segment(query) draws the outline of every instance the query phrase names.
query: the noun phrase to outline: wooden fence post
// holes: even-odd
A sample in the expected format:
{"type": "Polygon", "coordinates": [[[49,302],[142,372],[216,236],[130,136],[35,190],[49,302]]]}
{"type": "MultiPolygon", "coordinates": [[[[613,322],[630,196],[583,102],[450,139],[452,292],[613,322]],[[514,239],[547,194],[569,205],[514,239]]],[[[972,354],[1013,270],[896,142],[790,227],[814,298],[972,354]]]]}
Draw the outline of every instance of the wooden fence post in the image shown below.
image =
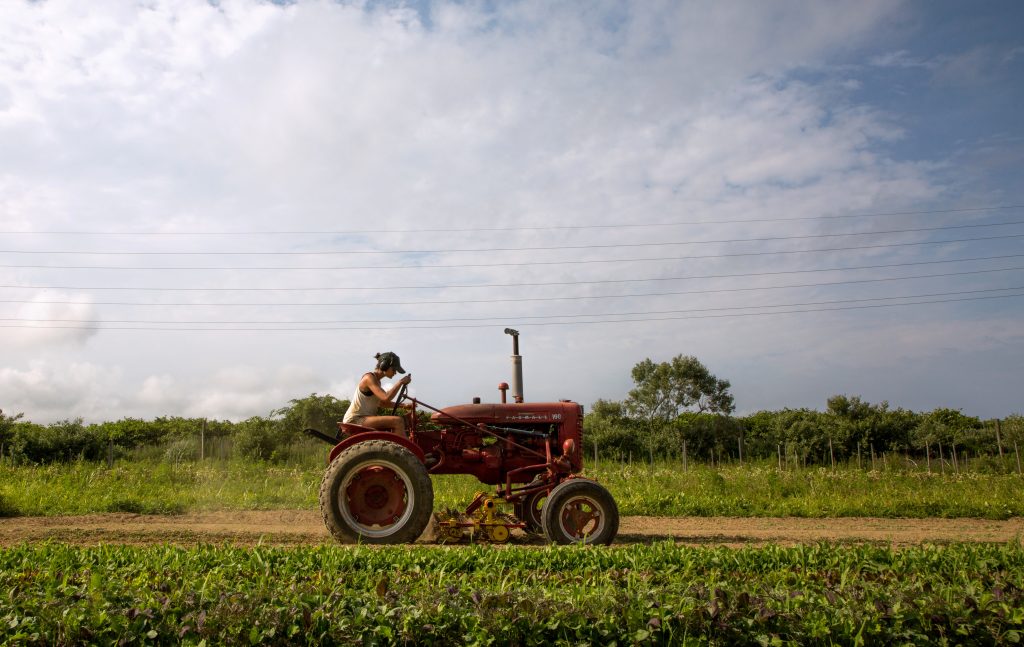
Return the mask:
{"type": "Polygon", "coordinates": [[[596,473],[598,466],[598,444],[596,439],[595,438],[594,445],[594,470],[596,473]]]}
{"type": "Polygon", "coordinates": [[[738,446],[738,451],[739,461],[741,465],[743,462],[743,450],[742,435],[737,438],[738,446]]]}
{"type": "Polygon", "coordinates": [[[200,460],[203,460],[205,457],[205,436],[207,424],[206,418],[204,418],[202,422],[200,437],[200,460]]]}
{"type": "Polygon", "coordinates": [[[945,462],[942,449],[941,440],[938,445],[940,464],[940,471],[944,476],[944,468],[945,462]]]}
{"type": "Polygon", "coordinates": [[[951,451],[952,455],[953,465],[955,473],[959,473],[959,466],[956,452],[955,447],[955,441],[951,447],[951,451]]]}
{"type": "Polygon", "coordinates": [[[861,469],[861,445],[860,441],[858,441],[857,448],[857,461],[858,469],[861,469]]]}
{"type": "Polygon", "coordinates": [[[782,459],[781,444],[777,444],[779,470],[782,471],[783,469],[782,459]]]}
{"type": "Polygon", "coordinates": [[[996,418],[995,422],[995,426],[997,445],[999,454],[1000,464],[1002,466],[1003,458],[1003,450],[1001,442],[1001,429],[1000,420],[996,418]]]}
{"type": "Polygon", "coordinates": [[[829,447],[831,467],[834,471],[835,468],[835,460],[834,455],[832,438],[829,436],[829,447]]]}
{"type": "Polygon", "coordinates": [[[1021,462],[1019,453],[1018,449],[1018,445],[1016,440],[1014,440],[1014,447],[1016,459],[1018,474],[1021,474],[1021,462]]]}
{"type": "Polygon", "coordinates": [[[687,448],[687,444],[685,440],[683,442],[683,462],[684,472],[688,472],[688,463],[687,448]]]}
{"type": "Polygon", "coordinates": [[[875,451],[873,445],[871,442],[870,446],[872,471],[875,471],[876,467],[875,466],[875,451]]]}
{"type": "Polygon", "coordinates": [[[926,452],[927,466],[927,470],[929,474],[931,473],[930,456],[930,445],[931,444],[926,441],[926,452]]]}

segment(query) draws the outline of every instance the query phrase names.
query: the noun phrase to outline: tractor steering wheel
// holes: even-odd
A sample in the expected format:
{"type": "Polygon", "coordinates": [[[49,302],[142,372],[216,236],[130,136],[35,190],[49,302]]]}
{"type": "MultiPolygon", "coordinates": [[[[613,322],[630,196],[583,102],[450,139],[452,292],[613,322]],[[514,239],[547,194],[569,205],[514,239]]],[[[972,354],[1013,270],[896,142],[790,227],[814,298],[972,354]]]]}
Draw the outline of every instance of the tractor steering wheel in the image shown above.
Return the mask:
{"type": "Polygon", "coordinates": [[[394,406],[391,412],[392,416],[398,415],[398,411],[402,402],[407,399],[408,383],[402,385],[394,401],[394,406]]]}

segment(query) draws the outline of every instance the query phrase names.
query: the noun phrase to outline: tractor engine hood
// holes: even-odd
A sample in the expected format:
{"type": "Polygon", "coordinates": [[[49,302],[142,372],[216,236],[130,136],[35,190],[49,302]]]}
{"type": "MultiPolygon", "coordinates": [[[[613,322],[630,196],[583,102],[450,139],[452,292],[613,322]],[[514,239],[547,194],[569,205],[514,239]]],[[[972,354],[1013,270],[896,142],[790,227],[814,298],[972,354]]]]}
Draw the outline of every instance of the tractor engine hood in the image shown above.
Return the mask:
{"type": "Polygon", "coordinates": [[[431,416],[432,421],[439,424],[450,424],[456,418],[475,424],[557,424],[579,416],[579,404],[571,402],[536,403],[501,403],[468,404],[458,405],[445,408],[431,416]]]}

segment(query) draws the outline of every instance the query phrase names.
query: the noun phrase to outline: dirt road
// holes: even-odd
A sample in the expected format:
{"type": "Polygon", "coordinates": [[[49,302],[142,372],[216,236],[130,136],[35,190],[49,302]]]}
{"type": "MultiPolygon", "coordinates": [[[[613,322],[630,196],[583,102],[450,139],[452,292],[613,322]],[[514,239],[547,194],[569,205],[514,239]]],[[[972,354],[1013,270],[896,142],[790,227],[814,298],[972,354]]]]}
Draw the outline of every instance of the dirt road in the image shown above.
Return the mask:
{"type": "MultiPolygon", "coordinates": [[[[1024,518],[999,521],[972,519],[912,519],[840,518],[836,519],[691,517],[687,518],[623,517],[617,543],[628,544],[668,540],[694,545],[754,545],[768,543],[792,544],[822,541],[903,545],[958,542],[1004,542],[1024,539],[1024,518]]],[[[195,513],[172,516],[155,516],[118,513],[63,517],[21,517],[0,519],[0,547],[49,540],[84,545],[104,543],[193,545],[199,543],[250,545],[258,543],[277,545],[314,545],[332,542],[317,511],[295,510],[241,511],[195,513]]],[[[543,543],[516,535],[512,543],[543,543]]],[[[433,542],[429,528],[419,542],[433,542]]]]}

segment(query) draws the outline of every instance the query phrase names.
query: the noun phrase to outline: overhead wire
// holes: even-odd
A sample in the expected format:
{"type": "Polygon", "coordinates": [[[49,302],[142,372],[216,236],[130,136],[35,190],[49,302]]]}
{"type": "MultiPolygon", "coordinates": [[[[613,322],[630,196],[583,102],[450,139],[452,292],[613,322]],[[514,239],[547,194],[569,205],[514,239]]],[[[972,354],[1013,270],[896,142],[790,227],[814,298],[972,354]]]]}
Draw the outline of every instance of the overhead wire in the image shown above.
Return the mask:
{"type": "MultiPolygon", "coordinates": [[[[747,316],[917,305],[1024,296],[1018,294],[961,298],[965,295],[1024,290],[1024,287],[993,288],[903,296],[816,301],[771,305],[588,314],[522,315],[510,318],[527,325],[556,325],[656,321],[731,316],[747,316]],[[539,320],[600,317],[639,317],[643,318],[567,322],[539,320]],[[844,306],[784,311],[779,308],[804,308],[840,304],[844,306]],[[759,308],[773,308],[774,312],[734,312],[759,308]],[[910,303],[877,303],[873,302],[918,299],[910,303]],[[652,317],[665,314],[686,314],[692,316],[652,317]],[[959,298],[919,301],[939,296],[959,298]],[[713,312],[729,312],[733,314],[707,315],[713,312]]],[[[684,245],[754,243],[913,233],[1021,225],[1024,220],[993,223],[976,223],[871,231],[711,240],[544,246],[391,250],[269,251],[82,251],[0,250],[0,253],[19,254],[135,256],[313,256],[359,254],[427,254],[542,251],[653,247],[684,245]]],[[[970,238],[809,249],[643,258],[431,264],[321,267],[293,266],[177,266],[131,267],[84,265],[0,265],[4,268],[49,269],[164,270],[333,270],[459,268],[675,261],[695,259],[750,257],[893,248],[1016,239],[1024,233],[970,238]]],[[[893,267],[1015,258],[1024,254],[1006,254],[997,256],[817,269],[689,276],[479,284],[351,287],[347,286],[289,288],[201,288],[97,286],[42,286],[0,285],[0,288],[51,290],[208,291],[252,291],[421,290],[589,285],[747,277],[893,267]]],[[[630,294],[459,300],[406,301],[317,304],[149,303],[36,300],[0,300],[0,303],[49,303],[140,306],[199,305],[223,306],[394,305],[426,305],[450,303],[487,303],[625,298],[742,292],[897,281],[1024,270],[1024,266],[933,274],[799,284],[630,294]]],[[[760,222],[801,221],[893,215],[953,213],[1020,208],[1024,205],[1006,205],[995,207],[868,214],[850,214],[807,217],[605,225],[453,229],[436,229],[342,232],[247,232],[252,233],[422,233],[431,232],[596,229],[760,222]]],[[[103,329],[132,330],[301,330],[362,330],[366,328],[315,328],[320,324],[375,323],[390,325],[411,323],[491,321],[500,317],[461,319],[337,320],[307,322],[231,321],[106,320],[110,323],[201,325],[213,324],[286,325],[302,324],[302,328],[119,328],[103,325],[103,329]]],[[[98,323],[91,320],[0,318],[4,322],[59,323],[98,323]]],[[[0,232],[5,233],[54,233],[96,235],[113,232],[67,232],[0,232]]],[[[461,324],[450,326],[410,326],[416,328],[479,327],[461,324]]],[[[184,235],[188,232],[148,232],[155,235],[184,235]]],[[[0,327],[16,328],[25,326],[4,324],[0,327]]],[[[191,232],[199,236],[218,232],[191,232]]]]}
{"type": "MultiPolygon", "coordinates": [[[[517,322],[516,326],[545,326],[635,323],[717,318],[735,318],[757,316],[769,316],[878,308],[904,307],[956,302],[1016,298],[1024,297],[1022,294],[961,297],[904,303],[868,304],[794,310],[782,310],[766,312],[711,314],[587,321],[551,321],[533,322],[527,321],[517,322]]],[[[42,330],[59,329],[96,330],[183,332],[293,332],[387,330],[434,329],[489,328],[496,324],[485,324],[409,325],[387,326],[321,326],[290,328],[230,328],[222,327],[210,328],[95,326],[39,326],[19,324],[0,324],[0,328],[13,328],[42,330]]],[[[502,321],[517,321],[514,316],[502,321]]]]}
{"type": "Polygon", "coordinates": [[[317,302],[310,303],[280,302],[251,302],[243,303],[221,302],[172,302],[148,303],[109,301],[26,300],[0,299],[0,303],[86,305],[103,305],[153,307],[211,306],[216,307],[275,307],[344,306],[361,307],[365,306],[428,305],[493,303],[569,301],[651,297],[695,295],[815,287],[823,287],[949,277],[1015,271],[1024,271],[1024,266],[1015,267],[906,276],[783,285],[640,293],[622,294],[509,298],[401,301],[317,302]]]}
{"type": "MultiPolygon", "coordinates": [[[[375,285],[371,287],[353,286],[343,286],[290,288],[259,287],[247,288],[201,288],[102,286],[39,286],[2,284],[0,288],[21,289],[109,290],[170,291],[302,291],[433,289],[506,287],[520,285],[558,285],[587,283],[583,280],[575,282],[459,285],[395,286],[385,286],[375,285]]],[[[950,244],[992,239],[987,237],[911,243],[898,243],[878,245],[767,252],[756,252],[694,256],[679,256],[675,260],[687,260],[814,253],[944,244],[950,244]]],[[[652,278],[650,279],[622,279],[624,281],[671,280],[675,279],[652,278]]],[[[1023,234],[998,238],[1021,238],[1023,234]]],[[[316,266],[304,269],[317,270],[316,266]]]]}
{"type": "MultiPolygon", "coordinates": [[[[960,262],[959,260],[928,261],[821,269],[782,270],[762,272],[633,278],[536,282],[449,285],[383,286],[362,287],[342,286],[288,288],[264,287],[227,287],[201,288],[110,286],[54,286],[0,285],[0,288],[11,289],[98,291],[200,292],[204,291],[223,292],[229,291],[244,292],[262,291],[289,292],[309,292],[371,290],[429,290],[452,289],[533,287],[579,285],[589,285],[618,283],[660,282],[682,280],[694,280],[766,276],[834,271],[843,271],[960,262]]],[[[1006,257],[1016,257],[1021,255],[1006,255],[1006,257]]]]}
{"type": "Polygon", "coordinates": [[[338,235],[496,232],[605,229],[688,226],[693,225],[700,226],[732,224],[784,222],[883,217],[914,215],[930,215],[994,211],[1024,208],[1024,205],[995,205],[989,206],[943,209],[882,212],[851,214],[826,214],[811,216],[684,221],[611,223],[577,225],[558,225],[497,227],[439,228],[334,230],[280,230],[216,231],[140,231],[118,230],[99,231],[77,230],[0,230],[0,234],[23,235],[146,236],[191,236],[286,235],[338,235]]]}
{"type": "MultiPolygon", "coordinates": [[[[710,244],[729,244],[753,242],[769,242],[880,235],[903,233],[918,233],[959,229],[1024,225],[1024,220],[997,223],[953,225],[873,231],[729,239],[684,241],[665,241],[634,243],[621,242],[596,244],[573,245],[469,248],[414,249],[394,250],[335,250],[301,251],[105,251],[47,250],[24,250],[0,249],[0,253],[24,255],[136,256],[315,256],[338,255],[401,254],[405,255],[495,252],[554,251],[585,249],[631,248],[710,244]]],[[[968,240],[987,240],[1020,237],[1024,234],[1018,234],[972,239],[968,240]]],[[[953,241],[934,241],[938,243],[953,241]]]]}
{"type": "MultiPolygon", "coordinates": [[[[734,255],[685,256],[649,257],[614,259],[597,259],[542,261],[484,263],[432,264],[385,266],[376,265],[360,266],[148,266],[45,265],[11,264],[0,264],[0,268],[21,269],[66,269],[85,270],[89,269],[108,270],[161,270],[232,271],[236,270],[265,271],[298,270],[311,271],[373,270],[410,269],[455,269],[543,265],[548,266],[590,264],[608,264],[634,262],[659,262],[730,257],[734,255]]],[[[987,260],[1022,257],[1024,254],[1006,254],[961,260],[987,260]]],[[[803,253],[817,251],[837,251],[834,249],[827,250],[799,250],[795,252],[784,251],[763,253],[770,254],[803,253]]],[[[952,262],[957,261],[925,261],[911,264],[926,264],[952,262]]],[[[904,265],[881,265],[872,267],[886,267],[904,265]]],[[[841,249],[864,249],[859,247],[841,249]]],[[[944,241],[949,243],[963,241],[944,241]]]]}
{"type": "MultiPolygon", "coordinates": [[[[1024,290],[1024,285],[1002,288],[990,288],[895,296],[871,297],[776,304],[760,304],[756,305],[621,312],[579,313],[536,315],[513,315],[514,320],[556,319],[598,317],[617,317],[747,310],[770,308],[784,308],[882,301],[921,299],[943,296],[954,296],[1024,290]]],[[[59,323],[117,324],[165,324],[188,325],[317,325],[363,323],[437,323],[459,321],[484,321],[507,320],[509,315],[481,317],[408,318],[397,321],[393,319],[362,319],[295,321],[251,320],[197,320],[103,319],[0,317],[1,322],[59,323]]]]}

